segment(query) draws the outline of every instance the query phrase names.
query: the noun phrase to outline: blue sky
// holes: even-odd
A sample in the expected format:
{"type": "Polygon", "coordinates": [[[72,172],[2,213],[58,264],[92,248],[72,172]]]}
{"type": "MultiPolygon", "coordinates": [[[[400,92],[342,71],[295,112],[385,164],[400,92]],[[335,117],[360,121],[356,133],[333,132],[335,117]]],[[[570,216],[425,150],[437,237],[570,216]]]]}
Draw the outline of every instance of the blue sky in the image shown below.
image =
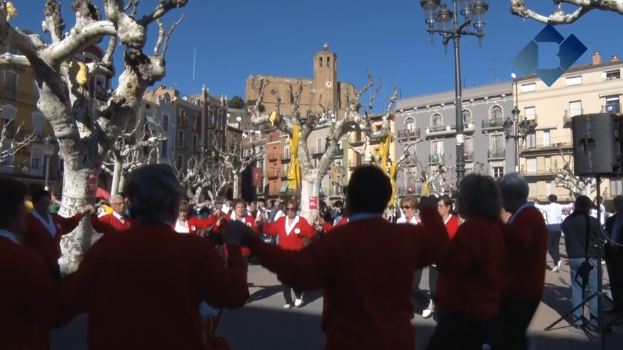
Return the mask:
{"type": "MultiPolygon", "coordinates": [[[[162,83],[174,86],[184,93],[198,91],[204,83],[213,94],[244,95],[245,78],[250,75],[265,74],[312,78],[312,56],[326,41],[339,57],[339,80],[353,83],[359,87],[366,81],[366,70],[383,79],[384,87],[379,96],[379,102],[390,97],[393,84],[398,86],[403,97],[454,89],[453,53],[450,44],[447,55],[438,35],[431,44],[424,22],[424,16],[419,0],[316,0],[312,1],[290,0],[190,0],[186,7],[169,13],[164,22],[170,23],[184,13],[185,17],[171,41],[167,57],[167,76],[162,83]],[[196,49],[195,79],[193,81],[193,53],[196,49]]],[[[510,79],[513,69],[511,60],[544,26],[531,20],[524,20],[511,15],[508,0],[490,0],[490,8],[487,18],[486,35],[480,48],[475,37],[462,38],[463,83],[466,87],[510,79]]],[[[588,51],[579,59],[577,63],[589,63],[592,51],[599,50],[607,60],[614,54],[623,55],[621,33],[623,16],[601,11],[592,11],[574,24],[556,27],[565,37],[573,33],[588,47],[588,51]]],[[[39,32],[44,0],[15,0],[19,13],[12,24],[39,32]]],[[[528,4],[541,11],[550,13],[554,6],[552,1],[530,0],[528,4]]],[[[159,0],[142,0],[141,7],[144,11],[154,6],[159,0]]],[[[66,12],[65,19],[69,27],[72,22],[72,13],[66,12]]],[[[67,10],[71,1],[66,0],[62,2],[67,10]]]]}

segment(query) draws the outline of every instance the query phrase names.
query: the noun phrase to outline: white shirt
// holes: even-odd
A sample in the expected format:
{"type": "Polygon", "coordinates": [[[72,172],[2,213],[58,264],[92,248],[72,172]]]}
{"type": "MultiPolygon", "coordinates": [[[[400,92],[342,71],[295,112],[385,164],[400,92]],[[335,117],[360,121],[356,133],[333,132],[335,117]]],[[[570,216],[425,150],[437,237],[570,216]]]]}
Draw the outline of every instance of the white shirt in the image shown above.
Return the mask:
{"type": "Polygon", "coordinates": [[[396,223],[401,224],[407,224],[417,225],[418,223],[418,222],[415,216],[412,217],[411,220],[407,221],[406,216],[402,215],[399,219],[397,219],[396,223]]]}
{"type": "Polygon", "coordinates": [[[188,221],[182,222],[180,220],[176,220],[175,231],[178,233],[183,234],[187,234],[191,231],[189,231],[188,221]]]}
{"type": "Polygon", "coordinates": [[[286,235],[289,236],[291,232],[299,221],[299,217],[297,214],[294,219],[290,220],[290,219],[287,215],[285,218],[285,223],[286,235]]]}
{"type": "Polygon", "coordinates": [[[2,237],[8,239],[14,243],[16,244],[20,244],[18,240],[17,239],[16,235],[11,232],[6,230],[0,229],[0,237],[2,237]]]}
{"type": "Polygon", "coordinates": [[[125,221],[125,217],[124,216],[117,213],[118,212],[113,211],[113,213],[112,213],[114,216],[115,217],[122,223],[126,222],[125,221]]]}
{"type": "Polygon", "coordinates": [[[544,215],[545,220],[548,225],[552,225],[561,224],[563,220],[563,210],[573,209],[573,204],[562,205],[558,203],[551,203],[544,205],[542,205],[535,203],[534,206],[541,211],[544,215]]]}
{"type": "MultiPolygon", "coordinates": [[[[599,220],[602,225],[606,224],[605,223],[605,208],[603,204],[601,204],[600,207],[600,216],[599,220]]],[[[590,214],[592,217],[597,218],[597,210],[595,209],[591,209],[590,214]]]]}

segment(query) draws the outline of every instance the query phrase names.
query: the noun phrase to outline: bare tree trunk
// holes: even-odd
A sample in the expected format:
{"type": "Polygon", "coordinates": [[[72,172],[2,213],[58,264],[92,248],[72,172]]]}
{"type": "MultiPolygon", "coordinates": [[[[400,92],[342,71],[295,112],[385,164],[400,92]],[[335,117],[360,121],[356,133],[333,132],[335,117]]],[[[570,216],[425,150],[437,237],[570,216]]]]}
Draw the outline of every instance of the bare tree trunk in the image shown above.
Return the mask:
{"type": "Polygon", "coordinates": [[[240,198],[241,190],[241,179],[240,174],[236,173],[233,176],[233,198],[240,198]]]}
{"type": "Polygon", "coordinates": [[[199,186],[195,191],[193,198],[193,202],[195,203],[199,203],[200,199],[201,196],[203,191],[203,187],[201,186],[199,186]]]}
{"type": "MultiPolygon", "coordinates": [[[[64,176],[62,196],[62,205],[59,214],[65,217],[70,217],[81,211],[84,205],[93,202],[97,185],[97,177],[100,171],[86,166],[80,169],[74,170],[69,167],[64,170],[64,176]],[[86,187],[85,184],[91,184],[86,187]]],[[[62,251],[64,252],[60,261],[62,273],[65,274],[76,271],[83,256],[91,243],[92,232],[90,223],[87,222],[88,218],[82,220],[78,227],[69,234],[62,237],[61,244],[62,251]]]]}
{"type": "Polygon", "coordinates": [[[318,169],[311,169],[308,173],[302,175],[301,188],[301,215],[312,224],[318,216],[319,193],[321,181],[319,174],[318,169]],[[312,209],[310,206],[312,197],[315,197],[316,208],[312,209]]]}
{"type": "Polygon", "coordinates": [[[112,182],[110,190],[110,195],[114,195],[119,193],[121,188],[122,188],[121,181],[122,183],[122,167],[123,165],[121,160],[117,159],[115,159],[113,163],[113,173],[112,182]]]}

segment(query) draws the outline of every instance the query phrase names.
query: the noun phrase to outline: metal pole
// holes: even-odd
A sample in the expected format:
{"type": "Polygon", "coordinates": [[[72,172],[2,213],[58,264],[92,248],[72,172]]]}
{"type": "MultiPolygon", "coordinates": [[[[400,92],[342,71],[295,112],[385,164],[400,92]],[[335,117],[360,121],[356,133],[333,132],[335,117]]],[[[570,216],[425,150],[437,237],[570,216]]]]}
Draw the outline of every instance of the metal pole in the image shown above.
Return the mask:
{"type": "Polygon", "coordinates": [[[48,155],[46,155],[46,160],[45,179],[45,190],[48,191],[49,191],[49,170],[50,156],[48,155]]]}
{"type": "Polygon", "coordinates": [[[456,0],[453,1],[454,9],[454,17],[453,21],[454,25],[453,41],[454,45],[455,67],[455,96],[456,140],[456,163],[457,185],[461,181],[465,174],[464,134],[464,127],[462,113],[462,94],[461,75],[460,52],[460,35],[458,21],[458,4],[456,0]]]}

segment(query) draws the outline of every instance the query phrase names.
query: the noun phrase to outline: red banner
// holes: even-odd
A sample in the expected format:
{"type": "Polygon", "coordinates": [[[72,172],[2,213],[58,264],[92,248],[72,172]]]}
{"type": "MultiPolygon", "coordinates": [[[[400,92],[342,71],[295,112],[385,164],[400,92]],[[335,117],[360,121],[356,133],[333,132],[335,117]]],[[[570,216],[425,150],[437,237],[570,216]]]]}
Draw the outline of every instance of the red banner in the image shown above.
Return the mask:
{"type": "Polygon", "coordinates": [[[254,186],[258,187],[263,185],[263,168],[261,167],[255,167],[253,168],[252,169],[252,180],[253,186],[254,186]]]}
{"type": "Polygon", "coordinates": [[[310,196],[309,199],[309,205],[310,209],[318,209],[318,197],[314,196],[310,196]]]}

